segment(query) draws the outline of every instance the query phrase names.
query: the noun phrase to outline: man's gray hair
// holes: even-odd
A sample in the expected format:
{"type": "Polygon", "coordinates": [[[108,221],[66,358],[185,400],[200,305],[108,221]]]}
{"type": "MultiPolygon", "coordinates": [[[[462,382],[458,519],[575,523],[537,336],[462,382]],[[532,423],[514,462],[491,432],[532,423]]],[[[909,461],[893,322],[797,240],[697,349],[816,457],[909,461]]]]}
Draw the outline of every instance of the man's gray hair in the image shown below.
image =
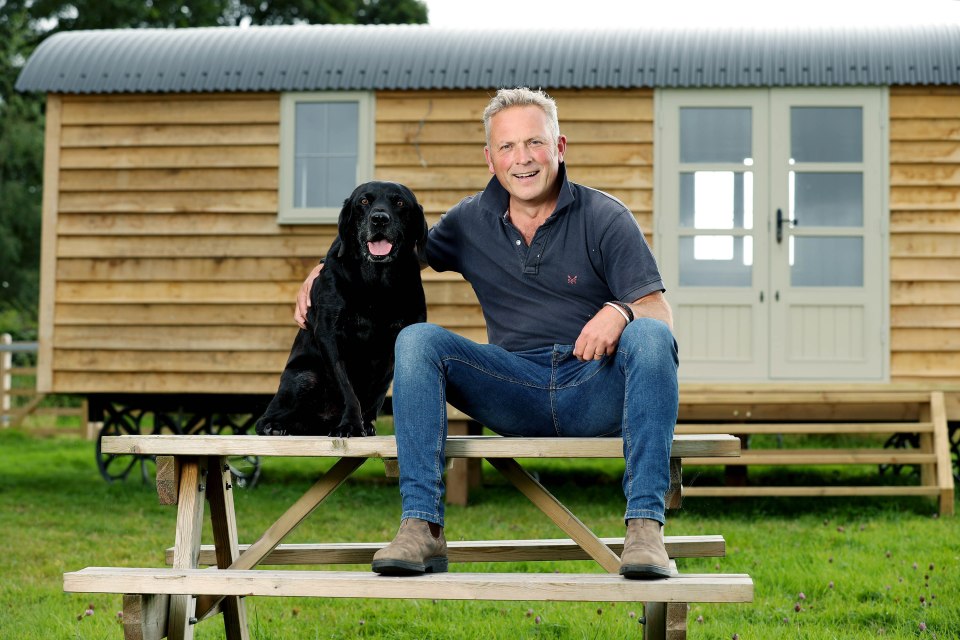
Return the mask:
{"type": "Polygon", "coordinates": [[[532,90],[526,87],[520,87],[513,89],[499,89],[496,95],[491,100],[485,109],[483,115],[483,120],[485,131],[486,141],[489,146],[490,138],[490,120],[498,113],[508,108],[516,106],[536,106],[542,109],[548,118],[548,122],[554,142],[559,141],[560,133],[556,104],[554,99],[541,90],[532,90]]]}

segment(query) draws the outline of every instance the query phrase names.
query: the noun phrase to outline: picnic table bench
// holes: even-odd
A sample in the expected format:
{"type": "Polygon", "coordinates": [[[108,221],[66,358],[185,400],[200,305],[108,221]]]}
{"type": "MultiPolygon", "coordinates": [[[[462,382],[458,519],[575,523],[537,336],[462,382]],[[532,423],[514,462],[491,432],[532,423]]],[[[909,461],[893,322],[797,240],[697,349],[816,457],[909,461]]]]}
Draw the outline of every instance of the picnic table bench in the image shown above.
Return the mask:
{"type": "MultiPolygon", "coordinates": [[[[623,538],[599,538],[517,461],[529,458],[622,458],[621,438],[507,438],[496,436],[449,436],[446,448],[447,458],[486,459],[568,535],[568,539],[450,542],[450,562],[484,562],[575,559],[594,559],[606,573],[561,573],[455,572],[407,577],[386,577],[363,571],[254,569],[260,563],[279,566],[294,564],[320,565],[366,563],[383,543],[338,543],[283,545],[282,540],[370,457],[393,461],[397,453],[393,436],[359,438],[178,435],[104,437],[101,446],[110,453],[157,456],[157,486],[161,502],[178,506],[175,542],[165,555],[171,567],[128,568],[92,567],[64,574],[64,588],[67,592],[124,594],[124,638],[144,640],[192,638],[195,623],[221,613],[228,640],[248,639],[244,596],[296,596],[338,598],[400,598],[625,602],[644,602],[644,638],[686,638],[687,602],[752,602],[754,584],[746,574],[681,574],[671,559],[674,576],[656,581],[627,580],[617,575],[623,538]],[[333,466],[253,543],[240,547],[228,457],[235,455],[337,458],[333,466]],[[205,502],[209,502],[214,544],[200,544],[205,502]]],[[[739,439],[726,434],[675,435],[671,456],[671,487],[667,495],[668,507],[679,508],[682,492],[682,458],[735,458],[740,452],[739,439]]],[[[726,548],[722,535],[665,537],[670,558],[723,556],[726,548]]]]}

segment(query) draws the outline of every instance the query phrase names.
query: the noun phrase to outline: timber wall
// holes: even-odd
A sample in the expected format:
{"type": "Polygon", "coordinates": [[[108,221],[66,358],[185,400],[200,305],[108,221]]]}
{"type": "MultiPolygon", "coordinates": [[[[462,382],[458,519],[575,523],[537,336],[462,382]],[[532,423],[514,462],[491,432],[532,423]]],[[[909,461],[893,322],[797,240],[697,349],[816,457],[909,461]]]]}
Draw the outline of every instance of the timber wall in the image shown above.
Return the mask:
{"type": "MultiPolygon", "coordinates": [[[[48,97],[41,308],[39,389],[46,392],[215,393],[273,393],[293,338],[292,305],[299,283],[336,234],[333,225],[280,225],[276,223],[279,150],[279,94],[185,95],[48,97]]],[[[890,149],[891,381],[960,383],[960,88],[892,88],[890,92],[890,149]]],[[[377,94],[375,175],[412,186],[432,221],[461,198],[482,189],[490,177],[483,158],[481,112],[489,94],[478,92],[390,92],[377,94]]],[[[631,207],[649,238],[653,225],[653,91],[556,91],[572,179],[608,191],[631,207]]],[[[424,272],[430,319],[478,340],[484,340],[483,320],[471,288],[455,275],[424,272]]]]}
{"type": "MultiPolygon", "coordinates": [[[[48,105],[44,205],[44,253],[42,269],[39,389],[44,391],[78,393],[273,393],[296,330],[292,320],[293,299],[301,281],[337,233],[333,225],[277,225],[279,94],[185,95],[49,96],[48,105]]],[[[483,156],[482,109],[489,97],[485,92],[406,92],[377,94],[375,177],[403,182],[414,188],[431,222],[460,199],[483,188],[490,177],[483,156]]],[[[652,90],[626,92],[555,92],[570,146],[571,178],[612,193],[631,207],[648,234],[652,224],[652,90]]],[[[484,322],[473,292],[459,276],[424,272],[429,318],[473,338],[485,340],[484,322]]]]}
{"type": "Polygon", "coordinates": [[[932,88],[891,87],[890,92],[890,177],[891,377],[894,382],[937,382],[960,383],[960,87],[932,88]]]}

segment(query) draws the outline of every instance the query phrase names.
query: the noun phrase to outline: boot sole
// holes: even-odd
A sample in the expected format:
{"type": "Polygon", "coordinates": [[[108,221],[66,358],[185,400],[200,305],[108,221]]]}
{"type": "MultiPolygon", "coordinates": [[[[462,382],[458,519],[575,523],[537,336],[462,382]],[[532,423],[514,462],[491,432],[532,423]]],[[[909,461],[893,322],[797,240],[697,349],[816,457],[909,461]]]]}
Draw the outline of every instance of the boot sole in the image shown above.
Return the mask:
{"type": "Polygon", "coordinates": [[[641,579],[652,580],[668,578],[671,574],[670,569],[656,565],[641,564],[635,565],[625,565],[621,567],[619,573],[624,577],[628,579],[641,579]]]}
{"type": "Polygon", "coordinates": [[[445,557],[434,557],[426,560],[425,564],[407,561],[386,559],[387,560],[373,560],[372,567],[373,572],[383,575],[399,576],[416,575],[427,573],[443,573],[448,571],[448,559],[445,557]]]}

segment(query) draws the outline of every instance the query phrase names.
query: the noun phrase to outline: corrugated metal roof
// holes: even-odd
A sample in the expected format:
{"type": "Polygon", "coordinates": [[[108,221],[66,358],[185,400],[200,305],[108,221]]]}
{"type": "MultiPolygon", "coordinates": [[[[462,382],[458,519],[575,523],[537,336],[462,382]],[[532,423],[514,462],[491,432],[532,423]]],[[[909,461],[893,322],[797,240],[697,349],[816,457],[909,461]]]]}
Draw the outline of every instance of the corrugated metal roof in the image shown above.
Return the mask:
{"type": "Polygon", "coordinates": [[[485,89],[522,85],[547,88],[717,87],[960,84],[960,24],[814,28],[675,28],[671,29],[493,30],[440,28],[427,25],[319,25],[177,29],[140,29],[63,32],[46,39],[28,60],[17,81],[17,90],[76,93],[448,89],[485,89]]]}

